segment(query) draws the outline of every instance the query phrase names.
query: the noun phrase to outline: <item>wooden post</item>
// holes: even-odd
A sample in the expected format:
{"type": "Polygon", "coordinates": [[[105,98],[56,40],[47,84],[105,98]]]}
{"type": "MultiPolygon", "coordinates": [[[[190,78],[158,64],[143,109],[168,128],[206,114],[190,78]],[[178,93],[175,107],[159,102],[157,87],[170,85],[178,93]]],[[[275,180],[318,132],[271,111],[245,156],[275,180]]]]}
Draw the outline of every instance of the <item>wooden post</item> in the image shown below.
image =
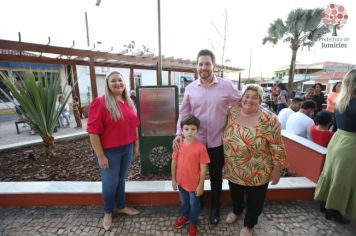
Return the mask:
{"type": "Polygon", "coordinates": [[[90,58],[89,64],[90,78],[91,83],[92,95],[93,99],[97,97],[98,95],[97,91],[97,87],[95,71],[95,59],[91,57],[90,58]]]}
{"type": "Polygon", "coordinates": [[[74,89],[73,96],[77,96],[79,99],[79,104],[81,105],[80,93],[79,88],[79,84],[77,74],[76,65],[71,65],[72,71],[73,80],[74,84],[74,89]]]}
{"type": "Polygon", "coordinates": [[[198,79],[198,75],[196,71],[194,74],[194,79],[197,80],[198,79]]]}
{"type": "Polygon", "coordinates": [[[239,73],[238,86],[238,90],[241,90],[241,72],[239,73]]]}
{"type": "Polygon", "coordinates": [[[130,73],[129,75],[130,79],[129,77],[130,81],[130,90],[135,90],[135,86],[134,75],[134,68],[132,67],[130,67],[130,73]]]}
{"type": "Polygon", "coordinates": [[[72,65],[71,68],[72,68],[72,72],[74,85],[74,91],[72,95],[74,95],[71,97],[77,96],[79,100],[78,103],[79,103],[79,107],[80,117],[82,117],[81,101],[79,88],[79,84],[77,74],[76,65],[72,65]]]}
{"type": "Polygon", "coordinates": [[[172,80],[171,75],[171,70],[169,70],[168,73],[168,85],[171,85],[171,78],[172,80]]]}

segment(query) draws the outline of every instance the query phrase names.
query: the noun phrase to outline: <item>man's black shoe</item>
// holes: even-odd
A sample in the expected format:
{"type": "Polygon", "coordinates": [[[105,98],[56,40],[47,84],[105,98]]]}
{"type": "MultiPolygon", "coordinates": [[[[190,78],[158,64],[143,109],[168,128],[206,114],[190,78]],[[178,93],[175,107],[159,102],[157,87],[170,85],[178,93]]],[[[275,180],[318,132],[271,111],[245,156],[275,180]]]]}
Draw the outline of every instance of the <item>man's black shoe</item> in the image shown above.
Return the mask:
{"type": "Polygon", "coordinates": [[[210,214],[210,223],[214,225],[217,225],[218,224],[220,220],[219,209],[217,208],[212,208],[210,214]]]}

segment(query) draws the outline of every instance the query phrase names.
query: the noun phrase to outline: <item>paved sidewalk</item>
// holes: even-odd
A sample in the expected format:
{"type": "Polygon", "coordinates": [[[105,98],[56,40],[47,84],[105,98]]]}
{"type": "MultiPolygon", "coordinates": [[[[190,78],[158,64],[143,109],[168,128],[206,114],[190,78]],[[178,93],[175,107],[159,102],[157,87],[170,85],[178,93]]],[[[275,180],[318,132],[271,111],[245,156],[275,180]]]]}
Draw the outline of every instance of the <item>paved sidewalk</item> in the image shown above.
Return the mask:
{"type": "MultiPolygon", "coordinates": [[[[42,207],[20,208],[0,208],[0,236],[17,235],[127,235],[133,236],[154,235],[186,235],[187,226],[177,230],[171,226],[178,213],[178,207],[168,206],[170,207],[137,207],[142,212],[137,216],[132,217],[115,214],[113,216],[113,226],[110,231],[105,232],[102,226],[101,218],[103,214],[101,207],[42,207]]],[[[259,219],[259,223],[255,228],[255,235],[265,236],[300,235],[316,236],[325,235],[341,236],[356,235],[356,223],[345,226],[325,219],[322,213],[318,211],[319,205],[315,202],[297,201],[299,202],[274,202],[266,203],[265,209],[259,219]]],[[[238,235],[239,232],[243,225],[243,220],[239,219],[235,224],[229,225],[224,222],[225,217],[230,207],[224,206],[221,213],[222,217],[222,222],[217,226],[213,226],[209,224],[208,215],[208,209],[203,209],[199,217],[200,223],[199,230],[201,235],[238,235]]]]}
{"type": "MultiPolygon", "coordinates": [[[[17,134],[15,124],[14,125],[15,120],[10,120],[12,121],[6,121],[0,122],[0,146],[4,146],[6,145],[37,140],[41,140],[41,138],[38,134],[32,135],[30,133],[30,128],[27,124],[24,128],[24,124],[19,124],[19,126],[20,134],[17,134]]],[[[74,120],[75,119],[71,119],[70,127],[62,128],[58,128],[58,132],[54,133],[54,137],[60,136],[63,135],[80,133],[81,132],[86,131],[87,123],[87,119],[82,119],[82,124],[83,128],[81,129],[75,129],[76,124],[74,120]]]]}

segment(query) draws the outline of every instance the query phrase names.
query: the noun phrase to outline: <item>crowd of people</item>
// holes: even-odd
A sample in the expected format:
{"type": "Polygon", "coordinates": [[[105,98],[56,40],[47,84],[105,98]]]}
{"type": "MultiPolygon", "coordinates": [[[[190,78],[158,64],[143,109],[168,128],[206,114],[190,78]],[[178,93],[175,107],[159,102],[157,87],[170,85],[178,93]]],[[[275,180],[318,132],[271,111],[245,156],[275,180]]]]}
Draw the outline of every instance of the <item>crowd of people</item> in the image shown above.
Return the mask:
{"type": "MultiPolygon", "coordinates": [[[[325,167],[317,187],[315,198],[325,206],[326,217],[345,223],[348,218],[356,220],[356,197],[353,193],[355,172],[351,170],[355,165],[352,155],[356,146],[356,75],[354,70],[346,76],[339,96],[334,104],[335,108],[335,116],[325,110],[313,115],[319,109],[318,100],[322,96],[320,84],[313,89],[313,96],[302,98],[294,98],[290,104],[288,92],[284,85],[279,84],[275,92],[277,115],[262,106],[263,100],[263,89],[258,85],[249,85],[241,92],[234,87],[231,81],[214,76],[215,56],[211,51],[203,49],[197,54],[197,70],[198,78],[186,87],[183,100],[179,110],[176,136],[172,144],[173,151],[171,164],[172,180],[172,188],[179,191],[181,206],[180,214],[172,224],[174,228],[180,228],[189,223],[188,235],[197,235],[199,212],[204,202],[204,180],[208,170],[211,188],[211,196],[209,220],[212,225],[219,225],[222,187],[223,177],[227,179],[229,184],[232,207],[224,222],[232,225],[244,213],[244,226],[240,232],[240,236],[253,236],[253,228],[258,222],[258,218],[262,211],[269,183],[278,184],[286,156],[281,129],[303,125],[297,132],[303,136],[314,139],[325,145],[327,137],[332,137],[329,144],[325,167]],[[330,134],[329,127],[333,119],[335,117],[338,129],[334,136],[330,134]]],[[[90,105],[87,129],[93,149],[94,156],[100,168],[104,206],[103,228],[109,230],[112,223],[112,214],[116,207],[118,212],[129,215],[137,215],[139,211],[125,205],[125,181],[131,161],[139,156],[138,134],[137,129],[140,123],[135,106],[135,94],[131,93],[131,97],[122,75],[118,72],[111,72],[106,78],[105,95],[95,98],[90,105]]]]}

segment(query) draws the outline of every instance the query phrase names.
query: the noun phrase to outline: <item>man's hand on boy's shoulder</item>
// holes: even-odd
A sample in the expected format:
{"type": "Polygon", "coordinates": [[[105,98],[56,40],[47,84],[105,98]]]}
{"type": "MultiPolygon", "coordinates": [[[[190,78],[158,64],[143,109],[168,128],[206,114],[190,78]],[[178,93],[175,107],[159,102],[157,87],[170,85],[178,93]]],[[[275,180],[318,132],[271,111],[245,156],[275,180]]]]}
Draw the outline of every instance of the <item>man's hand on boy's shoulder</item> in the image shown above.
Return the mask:
{"type": "Polygon", "coordinates": [[[172,143],[172,147],[174,151],[178,150],[179,148],[179,146],[183,139],[181,135],[177,135],[173,141],[172,143]]]}

